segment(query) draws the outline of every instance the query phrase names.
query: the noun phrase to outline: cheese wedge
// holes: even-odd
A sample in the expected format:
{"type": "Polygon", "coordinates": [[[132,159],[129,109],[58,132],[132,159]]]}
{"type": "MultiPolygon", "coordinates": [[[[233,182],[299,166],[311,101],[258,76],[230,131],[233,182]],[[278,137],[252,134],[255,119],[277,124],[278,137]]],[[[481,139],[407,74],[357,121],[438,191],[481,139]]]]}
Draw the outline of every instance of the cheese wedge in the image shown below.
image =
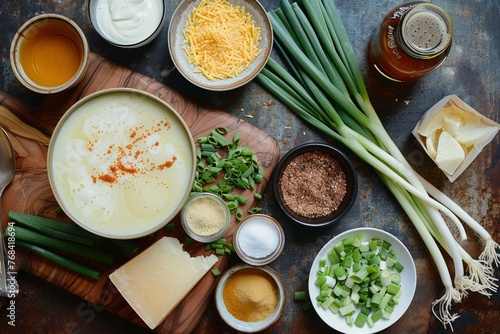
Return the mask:
{"type": "Polygon", "coordinates": [[[112,282],[131,306],[148,326],[153,329],[159,325],[182,300],[196,284],[210,269],[217,261],[217,257],[213,254],[207,257],[199,256],[194,258],[182,249],[182,245],[176,238],[164,237],[156,242],[147,249],[116,270],[109,276],[112,282]]]}
{"type": "Polygon", "coordinates": [[[442,109],[431,117],[425,122],[422,125],[418,130],[419,134],[425,137],[427,137],[432,133],[442,128],[444,123],[445,118],[448,113],[448,109],[446,108],[442,108],[442,109]]]}
{"type": "Polygon", "coordinates": [[[437,154],[435,160],[437,164],[442,170],[450,175],[452,175],[463,161],[465,157],[465,153],[464,150],[460,144],[452,135],[445,131],[443,131],[439,137],[437,150],[437,154]]]}
{"type": "Polygon", "coordinates": [[[432,159],[435,159],[437,155],[438,138],[442,131],[441,130],[437,130],[435,131],[434,131],[427,137],[425,142],[427,151],[432,159]]]}
{"type": "Polygon", "coordinates": [[[482,125],[475,123],[471,123],[473,124],[468,124],[460,128],[457,133],[456,138],[462,145],[466,146],[471,146],[481,142],[491,136],[499,132],[497,127],[482,125]]]}
{"type": "Polygon", "coordinates": [[[448,115],[444,117],[443,128],[442,126],[443,131],[445,131],[449,133],[453,136],[455,136],[462,125],[462,119],[461,114],[455,113],[449,113],[448,115]]]}

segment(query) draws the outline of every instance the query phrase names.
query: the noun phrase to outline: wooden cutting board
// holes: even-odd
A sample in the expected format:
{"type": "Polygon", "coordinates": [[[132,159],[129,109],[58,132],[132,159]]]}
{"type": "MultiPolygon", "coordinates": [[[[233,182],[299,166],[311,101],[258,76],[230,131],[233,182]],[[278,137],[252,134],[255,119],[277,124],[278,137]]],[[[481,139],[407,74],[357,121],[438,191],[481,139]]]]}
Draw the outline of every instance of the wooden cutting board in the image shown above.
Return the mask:
{"type": "MultiPolygon", "coordinates": [[[[230,131],[228,139],[237,131],[241,134],[240,145],[246,145],[254,151],[265,170],[265,180],[256,186],[256,191],[262,193],[279,159],[279,146],[273,137],[248,123],[223,111],[199,107],[195,102],[186,99],[173,89],[94,54],[90,54],[88,69],[84,78],[77,87],[68,91],[48,96],[40,106],[31,106],[28,101],[20,101],[0,91],[0,126],[6,129],[13,143],[17,157],[16,177],[3,194],[2,202],[3,218],[2,224],[4,229],[8,221],[7,215],[9,210],[65,220],[66,218],[56,214],[57,204],[48,181],[46,165],[47,148],[51,134],[61,116],[70,106],[83,97],[100,90],[117,87],[126,87],[138,89],[155,95],[173,107],[180,115],[189,127],[194,139],[209,134],[212,129],[218,126],[226,127],[230,131]]],[[[102,277],[97,281],[83,277],[51,263],[43,258],[18,247],[16,251],[16,270],[29,272],[42,279],[132,322],[147,327],[122,297],[107,276],[123,262],[107,268],[95,263],[80,261],[103,271],[102,277]]],[[[196,327],[213,295],[218,279],[209,272],[155,331],[163,333],[188,333],[196,327]]],[[[186,237],[177,216],[174,220],[176,226],[174,230],[167,232],[163,229],[153,235],[137,240],[142,250],[164,235],[176,236],[182,243],[186,237]]],[[[185,250],[193,256],[211,254],[205,250],[205,245],[196,242],[183,245],[185,250]]],[[[214,266],[223,270],[228,266],[228,256],[219,256],[219,262],[214,266]]],[[[230,240],[238,223],[233,217],[230,228],[225,236],[230,240]]],[[[251,195],[252,200],[243,207],[244,213],[249,207],[259,206],[258,202],[251,195]]]]}

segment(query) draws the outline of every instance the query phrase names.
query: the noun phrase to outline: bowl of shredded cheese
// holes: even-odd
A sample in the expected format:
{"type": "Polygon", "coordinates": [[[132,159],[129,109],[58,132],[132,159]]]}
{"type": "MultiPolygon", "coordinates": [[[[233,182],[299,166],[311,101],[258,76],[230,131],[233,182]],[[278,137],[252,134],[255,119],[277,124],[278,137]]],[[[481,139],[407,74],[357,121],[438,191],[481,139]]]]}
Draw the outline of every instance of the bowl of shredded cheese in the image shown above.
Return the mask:
{"type": "Polygon", "coordinates": [[[169,40],[169,52],[176,67],[187,80],[199,87],[214,91],[226,91],[240,87],[253,79],[265,65],[272,51],[273,39],[272,27],[266,12],[260,3],[255,0],[185,0],[176,8],[170,23],[168,36],[169,40]]]}

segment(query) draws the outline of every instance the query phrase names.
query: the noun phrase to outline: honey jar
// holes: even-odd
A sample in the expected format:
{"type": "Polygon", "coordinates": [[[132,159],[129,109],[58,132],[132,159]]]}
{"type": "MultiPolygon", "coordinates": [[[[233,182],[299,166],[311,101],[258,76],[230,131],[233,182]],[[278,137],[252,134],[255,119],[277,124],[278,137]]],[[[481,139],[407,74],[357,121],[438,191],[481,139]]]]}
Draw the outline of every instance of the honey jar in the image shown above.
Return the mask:
{"type": "Polygon", "coordinates": [[[441,8],[428,2],[409,2],[394,8],[387,14],[379,28],[375,31],[370,41],[369,50],[369,56],[372,66],[384,77],[392,81],[403,82],[417,79],[431,72],[443,63],[449,53],[452,44],[453,30],[452,21],[446,12],[441,8]]]}

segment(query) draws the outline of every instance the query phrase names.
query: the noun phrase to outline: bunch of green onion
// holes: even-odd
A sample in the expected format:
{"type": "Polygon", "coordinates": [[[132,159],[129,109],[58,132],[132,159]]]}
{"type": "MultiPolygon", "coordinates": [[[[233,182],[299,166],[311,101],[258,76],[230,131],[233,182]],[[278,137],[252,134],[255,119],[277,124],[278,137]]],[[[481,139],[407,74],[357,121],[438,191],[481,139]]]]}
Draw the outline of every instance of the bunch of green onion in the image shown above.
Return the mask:
{"type": "Polygon", "coordinates": [[[111,241],[125,258],[131,258],[138,254],[139,248],[134,242],[127,240],[122,240],[102,238],[90,232],[85,230],[72,222],[65,222],[49,218],[42,217],[19,212],[9,211],[8,215],[11,220],[6,230],[5,237],[14,239],[16,245],[27,249],[45,258],[54,263],[81,275],[97,280],[101,277],[101,272],[88,266],[68,258],[66,254],[88,259],[97,263],[102,263],[108,265],[114,264],[115,259],[115,254],[105,250],[102,244],[105,239],[111,241]]]}
{"type": "Polygon", "coordinates": [[[275,46],[280,50],[287,69],[271,58],[256,79],[303,119],[344,145],[364,161],[373,167],[407,214],[429,250],[435,262],[445,289],[444,295],[433,303],[432,309],[434,314],[445,326],[450,325],[459,316],[451,312],[452,303],[461,301],[470,290],[489,296],[497,289],[493,266],[499,264],[499,246],[481,225],[449,198],[421,177],[413,170],[386,131],[371,103],[351,45],[337,9],[332,0],[301,0],[297,2],[282,0],[279,8],[269,13],[275,38],[275,46]],[[457,227],[462,241],[466,237],[463,221],[485,241],[485,249],[478,259],[472,258],[453,235],[442,216],[448,217],[457,227]],[[454,270],[453,280],[437,243],[452,257],[454,270]],[[463,269],[467,265],[468,273],[463,269]]]}

